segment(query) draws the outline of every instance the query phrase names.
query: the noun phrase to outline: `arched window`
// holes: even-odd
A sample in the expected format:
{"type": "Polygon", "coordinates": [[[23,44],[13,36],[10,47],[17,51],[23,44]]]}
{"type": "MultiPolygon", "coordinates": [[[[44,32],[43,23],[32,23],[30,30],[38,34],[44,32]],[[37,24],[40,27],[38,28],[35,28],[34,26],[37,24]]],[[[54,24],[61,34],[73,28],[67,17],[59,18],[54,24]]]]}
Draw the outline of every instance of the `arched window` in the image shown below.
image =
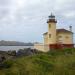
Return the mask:
{"type": "Polygon", "coordinates": [[[49,24],[49,28],[51,28],[51,24],[49,24]]]}
{"type": "Polygon", "coordinates": [[[49,34],[49,38],[51,38],[51,34],[49,34]]]}

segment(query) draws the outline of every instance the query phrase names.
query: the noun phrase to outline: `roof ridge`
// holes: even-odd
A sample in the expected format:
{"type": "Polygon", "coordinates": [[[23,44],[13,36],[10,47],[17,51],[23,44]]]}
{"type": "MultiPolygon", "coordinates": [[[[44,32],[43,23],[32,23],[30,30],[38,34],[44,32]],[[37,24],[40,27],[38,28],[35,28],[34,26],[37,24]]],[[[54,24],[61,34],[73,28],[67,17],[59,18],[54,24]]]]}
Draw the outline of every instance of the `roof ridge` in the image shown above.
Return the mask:
{"type": "Polygon", "coordinates": [[[58,33],[59,32],[67,32],[74,33],[72,31],[65,29],[56,29],[58,33]]]}

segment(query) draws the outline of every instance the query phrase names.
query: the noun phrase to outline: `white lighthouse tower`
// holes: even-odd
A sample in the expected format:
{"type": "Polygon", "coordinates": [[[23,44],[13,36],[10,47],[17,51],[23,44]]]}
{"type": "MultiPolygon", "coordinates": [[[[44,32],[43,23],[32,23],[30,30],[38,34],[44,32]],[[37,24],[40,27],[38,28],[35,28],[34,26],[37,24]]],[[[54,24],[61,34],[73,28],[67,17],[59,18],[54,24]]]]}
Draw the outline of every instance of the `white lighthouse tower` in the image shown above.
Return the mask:
{"type": "Polygon", "coordinates": [[[48,44],[56,44],[56,24],[57,22],[54,15],[52,13],[49,17],[48,22],[47,20],[48,26],[48,44]]]}

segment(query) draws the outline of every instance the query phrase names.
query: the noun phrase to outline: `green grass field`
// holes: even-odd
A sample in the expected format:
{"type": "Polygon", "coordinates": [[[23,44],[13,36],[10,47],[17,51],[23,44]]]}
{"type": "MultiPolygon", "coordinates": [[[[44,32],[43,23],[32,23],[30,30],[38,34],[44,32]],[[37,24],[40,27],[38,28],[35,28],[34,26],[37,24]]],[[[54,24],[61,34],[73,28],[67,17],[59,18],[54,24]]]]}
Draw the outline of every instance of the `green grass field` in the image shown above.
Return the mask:
{"type": "Polygon", "coordinates": [[[30,56],[20,57],[13,60],[9,60],[4,62],[5,65],[6,63],[6,67],[5,67],[1,69],[0,70],[0,75],[75,75],[75,49],[66,49],[62,51],[58,50],[60,51],[53,51],[46,53],[40,53],[36,55],[30,56]]]}

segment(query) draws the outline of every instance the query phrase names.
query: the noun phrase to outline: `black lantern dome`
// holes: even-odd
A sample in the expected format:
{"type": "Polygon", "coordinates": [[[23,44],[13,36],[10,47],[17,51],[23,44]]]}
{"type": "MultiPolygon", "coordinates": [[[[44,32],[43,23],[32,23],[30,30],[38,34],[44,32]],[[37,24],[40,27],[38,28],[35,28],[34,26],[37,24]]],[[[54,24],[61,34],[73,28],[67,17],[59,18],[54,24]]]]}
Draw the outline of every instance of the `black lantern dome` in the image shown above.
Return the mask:
{"type": "Polygon", "coordinates": [[[51,15],[50,15],[48,20],[47,23],[54,22],[52,23],[57,23],[57,22],[54,15],[51,13],[51,15]]]}

